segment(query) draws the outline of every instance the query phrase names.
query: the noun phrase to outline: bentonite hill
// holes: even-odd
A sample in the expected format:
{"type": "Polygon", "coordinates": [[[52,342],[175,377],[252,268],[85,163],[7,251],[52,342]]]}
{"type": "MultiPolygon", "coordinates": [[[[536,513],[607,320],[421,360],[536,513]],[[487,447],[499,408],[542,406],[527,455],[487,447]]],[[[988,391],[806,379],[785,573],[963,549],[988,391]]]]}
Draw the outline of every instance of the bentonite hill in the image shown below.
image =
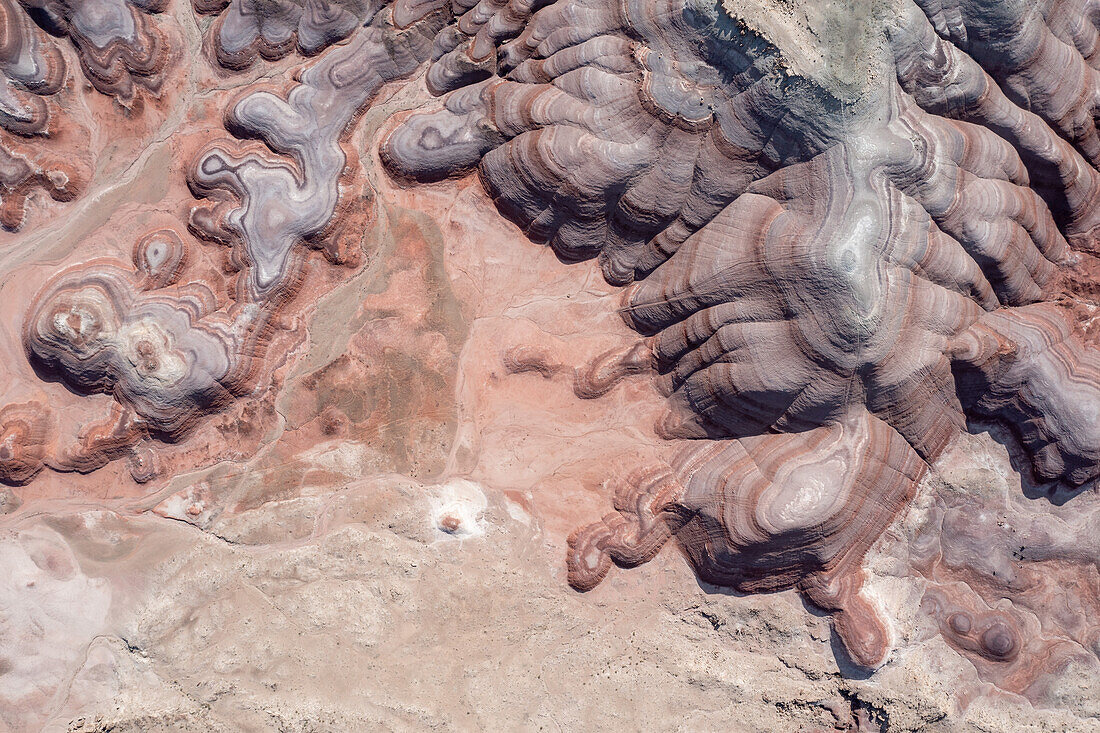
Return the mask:
{"type": "Polygon", "coordinates": [[[0,731],[1100,731],[1100,0],[0,0],[0,731]]]}

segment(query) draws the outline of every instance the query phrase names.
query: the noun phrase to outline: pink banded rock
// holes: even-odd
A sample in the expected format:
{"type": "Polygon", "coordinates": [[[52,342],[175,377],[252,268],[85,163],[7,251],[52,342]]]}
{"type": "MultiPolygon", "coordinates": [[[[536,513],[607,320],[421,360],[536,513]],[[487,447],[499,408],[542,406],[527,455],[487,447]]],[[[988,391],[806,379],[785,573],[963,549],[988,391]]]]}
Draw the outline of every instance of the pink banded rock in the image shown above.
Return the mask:
{"type": "Polygon", "coordinates": [[[858,595],[863,581],[861,558],[882,530],[911,499],[926,467],[904,439],[885,423],[864,413],[815,430],[710,442],[698,447],[685,447],[665,474],[647,477],[616,495],[617,514],[570,537],[570,583],[587,590],[602,580],[612,562],[632,566],[651,559],[673,535],[703,581],[745,592],[769,592],[797,586],[816,605],[834,612],[835,629],[856,662],[866,666],[878,665],[889,649],[889,633],[872,606],[858,595]]]}
{"type": "Polygon", "coordinates": [[[351,125],[383,84],[414,72],[426,52],[436,23],[425,19],[427,29],[417,26],[403,31],[392,28],[388,10],[370,27],[362,30],[348,45],[337,48],[302,75],[301,82],[283,99],[269,91],[259,90],[246,93],[227,114],[226,126],[242,138],[259,138],[268,150],[234,150],[232,145],[214,143],[201,153],[190,176],[191,186],[198,196],[217,198],[228,194],[241,204],[212,215],[207,209],[192,218],[192,227],[208,239],[232,240],[240,249],[235,256],[236,262],[249,270],[244,298],[260,303],[291,286],[295,276],[292,253],[296,245],[314,239],[331,227],[340,199],[340,181],[348,161],[341,141],[351,125]]]}
{"type": "Polygon", "coordinates": [[[0,79],[4,82],[0,87],[0,226],[8,230],[18,230],[24,223],[26,197],[36,189],[42,188],[56,201],[69,201],[79,192],[84,172],[81,166],[61,161],[52,155],[42,153],[37,145],[25,139],[49,135],[51,118],[50,99],[59,92],[65,81],[66,65],[60,52],[43,31],[37,29],[14,0],[0,0],[0,79]]]}
{"type": "MultiPolygon", "coordinates": [[[[227,291],[179,282],[190,257],[182,235],[167,230],[138,238],[131,267],[102,261],[62,272],[37,295],[24,325],[24,346],[41,377],[115,397],[110,418],[85,433],[79,450],[47,452],[49,427],[0,412],[12,447],[0,455],[8,483],[27,482],[40,467],[85,471],[126,456],[137,482],[157,471],[140,440],[181,440],[201,419],[258,388],[283,308],[299,295],[307,246],[343,263],[332,243],[342,227],[365,225],[352,190],[363,171],[348,137],[386,85],[406,80],[407,104],[379,144],[378,157],[399,186],[475,175],[501,212],[565,261],[596,259],[608,283],[624,286],[620,314],[642,338],[573,371],[574,394],[598,400],[632,375],[650,374],[668,402],[657,432],[670,441],[667,461],[640,471],[616,494],[614,512],[569,537],[569,581],[581,591],[595,587],[613,564],[638,565],[673,538],[703,581],[751,593],[793,588],[833,617],[835,632],[857,664],[871,669],[887,660],[893,641],[889,620],[865,589],[864,561],[872,545],[907,511],[930,467],[979,420],[999,421],[1015,431],[1038,479],[1077,487],[1100,475],[1100,356],[1057,299],[1084,302],[1084,286],[1072,278],[1099,253],[1100,155],[1094,112],[1100,88],[1096,14],[1086,0],[908,0],[856,3],[851,13],[830,13],[814,2],[789,3],[797,22],[786,24],[750,0],[402,0],[392,4],[319,0],[193,0],[198,12],[220,14],[209,26],[209,48],[225,77],[263,59],[324,52],[283,86],[262,80],[236,96],[224,114],[228,138],[208,141],[188,169],[191,235],[230,250],[227,291]]],[[[73,41],[96,88],[125,99],[135,82],[154,86],[166,48],[149,17],[160,3],[117,0],[81,4],[38,0],[36,7],[73,41]]],[[[1082,629],[1029,643],[1029,618],[993,607],[988,578],[977,598],[933,577],[925,606],[941,634],[1007,688],[1024,689],[1011,671],[1021,656],[1090,643],[1082,629]]],[[[505,351],[505,369],[553,380],[566,365],[540,343],[505,351]]],[[[1096,561],[1094,545],[1071,557],[1061,537],[1056,561],[1082,567],[1096,561]]],[[[936,539],[946,556],[966,531],[960,526],[936,539]]],[[[21,53],[13,50],[0,67],[12,78],[21,53]]],[[[329,415],[330,433],[340,433],[348,420],[329,415]]]]}
{"type": "Polygon", "coordinates": [[[43,467],[49,440],[50,426],[46,411],[40,403],[32,401],[24,403],[12,403],[0,408],[0,480],[6,484],[19,485],[30,481],[43,467]]]}
{"type": "Polygon", "coordinates": [[[746,590],[797,586],[815,603],[836,612],[836,629],[859,664],[876,667],[889,652],[889,634],[859,591],[859,573],[829,575],[828,558],[843,557],[857,568],[870,543],[906,508],[924,471],[976,417],[997,419],[1016,427],[1041,479],[1081,484],[1100,474],[1100,381],[1095,352],[1076,339],[1060,311],[1033,303],[1052,299],[1071,265],[1096,248],[1097,179],[1092,107],[1100,86],[1089,62],[1095,31],[1071,20],[1075,7],[1050,7],[1046,17],[1034,3],[900,3],[894,9],[865,2],[851,19],[826,18],[809,5],[801,9],[827,42],[806,53],[747,3],[604,3],[597,0],[565,0],[516,14],[530,16],[520,31],[452,33],[428,72],[429,89],[445,94],[439,110],[414,114],[383,141],[382,159],[401,179],[436,180],[475,169],[504,214],[568,260],[597,257],[609,282],[628,284],[622,316],[648,340],[670,409],[659,430],[669,438],[705,441],[690,469],[679,459],[616,502],[617,513],[573,536],[569,565],[573,584],[589,589],[614,561],[627,565],[645,561],[673,534],[702,578],[746,590]],[[882,438],[858,441],[877,457],[842,461],[844,511],[805,504],[796,530],[768,529],[766,505],[741,497],[776,440],[803,447],[853,428],[853,423],[878,425],[882,438]]]}
{"type": "Polygon", "coordinates": [[[383,4],[380,0],[249,0],[191,0],[195,10],[201,13],[220,15],[209,32],[215,56],[219,64],[229,69],[240,70],[249,67],[258,55],[267,60],[276,60],[283,57],[296,47],[305,55],[313,55],[346,38],[375,15],[383,4]]]}
{"type": "Polygon", "coordinates": [[[0,4],[0,71],[10,83],[0,88],[0,126],[16,134],[27,135],[45,131],[48,121],[48,109],[44,98],[56,93],[63,85],[66,68],[59,50],[49,43],[44,33],[36,28],[13,0],[3,0],[0,4]]]}
{"type": "Polygon", "coordinates": [[[143,94],[158,95],[172,52],[166,35],[150,17],[167,7],[163,0],[4,0],[0,5],[0,80],[6,81],[0,88],[0,226],[13,232],[23,227],[27,198],[40,189],[57,202],[70,202],[82,192],[95,167],[89,157],[88,132],[73,119],[72,84],[67,84],[68,68],[57,42],[46,34],[69,37],[84,76],[97,92],[114,97],[136,116],[144,110],[143,94]]]}
{"type": "Polygon", "coordinates": [[[98,91],[125,99],[133,98],[136,83],[153,90],[157,89],[168,61],[169,48],[163,34],[149,16],[161,12],[168,6],[165,0],[19,0],[27,10],[35,12],[50,32],[69,37],[77,51],[85,75],[98,91]]]}
{"type": "Polygon", "coordinates": [[[150,438],[179,442],[203,419],[255,390],[267,366],[265,357],[282,310],[295,296],[301,284],[302,244],[324,250],[330,262],[357,264],[357,260],[333,242],[344,226],[355,226],[363,217],[349,210],[346,172],[353,168],[343,144],[346,133],[382,85],[413,72],[428,52],[432,36],[443,22],[438,10],[427,9],[427,17],[405,29],[394,29],[389,8],[347,44],[332,51],[306,72],[285,97],[263,88],[245,91],[226,116],[226,128],[243,138],[258,138],[265,146],[230,140],[215,140],[200,149],[187,178],[193,192],[210,202],[192,208],[190,229],[202,239],[231,246],[231,264],[241,271],[226,301],[203,281],[179,282],[190,258],[183,236],[170,228],[147,233],[132,246],[133,268],[108,260],[70,268],[49,282],[37,295],[24,326],[24,347],[40,378],[62,382],[81,394],[108,393],[116,400],[110,416],[81,436],[78,447],[56,447],[44,463],[56,470],[91,471],[116,458],[129,458],[135,480],[146,480],[156,464],[139,444],[150,438]]]}
{"type": "Polygon", "coordinates": [[[63,273],[40,293],[31,308],[24,335],[28,355],[43,377],[61,379],[74,389],[87,393],[104,392],[115,395],[119,402],[132,408],[151,432],[175,438],[183,434],[199,416],[229,399],[248,371],[248,359],[239,359],[233,323],[210,313],[216,304],[210,291],[194,286],[172,292],[138,292],[130,274],[108,263],[63,273]]]}

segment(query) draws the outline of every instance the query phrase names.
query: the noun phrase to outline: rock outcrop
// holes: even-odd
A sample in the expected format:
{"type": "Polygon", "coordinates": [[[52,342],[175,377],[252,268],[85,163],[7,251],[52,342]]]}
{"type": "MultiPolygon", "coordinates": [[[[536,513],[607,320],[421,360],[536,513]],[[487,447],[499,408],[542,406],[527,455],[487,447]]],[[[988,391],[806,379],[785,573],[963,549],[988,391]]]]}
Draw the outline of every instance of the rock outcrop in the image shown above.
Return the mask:
{"type": "Polygon", "coordinates": [[[691,0],[0,0],[0,225],[25,231],[0,258],[8,289],[0,298],[0,347],[18,363],[0,383],[0,478],[23,508],[69,496],[95,471],[122,481],[109,511],[149,513],[205,531],[266,504],[334,490],[351,476],[425,472],[439,478],[430,524],[445,535],[479,542],[478,514],[490,506],[477,480],[510,498],[527,471],[558,487],[544,462],[599,433],[614,457],[564,472],[578,483],[538,505],[575,590],[595,593],[613,566],[636,567],[677,546],[705,589],[754,594],[790,590],[830,617],[841,671],[887,680],[898,648],[940,643],[973,666],[961,707],[995,688],[1047,707],[1063,704],[1066,670],[1097,676],[1095,489],[1100,473],[1100,141],[1100,15],[1088,0],[691,0]],[[993,479],[950,478],[977,436],[1004,449],[993,479]],[[504,427],[549,409],[573,416],[572,429],[559,426],[518,437],[504,427]],[[910,589],[904,601],[883,590],[886,576],[910,589]],[[159,149],[167,173],[130,145],[159,149]],[[239,463],[261,471],[255,482],[228,468],[239,463]]]}
{"type": "MultiPolygon", "coordinates": [[[[826,18],[809,30],[825,38],[848,31],[852,44],[797,55],[797,38],[773,35],[735,3],[628,3],[564,0],[544,8],[514,8],[510,17],[530,19],[492,31],[475,23],[489,12],[480,5],[464,16],[427,72],[428,89],[445,96],[441,110],[414,114],[383,141],[383,160],[402,178],[435,180],[474,169],[501,210],[568,261],[597,257],[609,283],[629,283],[622,316],[646,336],[671,409],[659,428],[665,437],[716,443],[672,471],[677,488],[657,481],[608,520],[575,536],[570,578],[583,589],[598,581],[612,558],[629,565],[645,560],[673,532],[704,579],[749,590],[748,569],[770,578],[764,588],[800,585],[822,607],[870,609],[853,589],[812,591],[841,546],[858,558],[905,506],[923,472],[966,427],[967,416],[999,420],[1018,430],[1039,479],[1080,485],[1100,474],[1100,356],[1080,342],[1057,308],[1042,306],[1079,257],[1096,253],[1098,182],[1092,119],[1097,73],[1083,57],[1091,35],[1068,18],[1084,8],[1051,7],[1049,20],[1032,3],[861,4],[852,28],[826,18]],[[755,495],[774,431],[799,437],[792,445],[830,444],[868,421],[886,424],[845,448],[833,482],[852,482],[826,493],[849,507],[790,500],[812,539],[773,529],[755,495]],[[755,518],[760,538],[747,542],[738,509],[755,518]],[[757,567],[758,559],[784,551],[800,559],[757,567]],[[865,517],[860,509],[874,502],[881,511],[865,517]],[[684,515],[702,516],[697,531],[684,515]]],[[[878,665],[889,651],[878,620],[849,623],[842,614],[836,627],[860,664],[878,665]]]]}

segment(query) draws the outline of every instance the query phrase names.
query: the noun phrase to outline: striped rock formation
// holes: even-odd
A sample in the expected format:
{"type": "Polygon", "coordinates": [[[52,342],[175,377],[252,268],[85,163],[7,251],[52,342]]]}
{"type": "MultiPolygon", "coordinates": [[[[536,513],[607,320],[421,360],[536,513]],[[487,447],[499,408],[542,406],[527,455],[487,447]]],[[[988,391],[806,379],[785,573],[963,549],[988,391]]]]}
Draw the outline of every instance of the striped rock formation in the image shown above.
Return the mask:
{"type": "Polygon", "coordinates": [[[0,1],[0,116],[0,228],[14,232],[25,224],[27,198],[39,189],[56,202],[70,202],[81,193],[93,171],[88,149],[89,131],[74,119],[68,65],[55,37],[68,37],[85,79],[98,91],[134,109],[143,95],[157,95],[170,61],[170,43],[150,15],[160,13],[167,4],[160,0],[17,0],[0,1]]]}
{"type": "Polygon", "coordinates": [[[126,99],[133,98],[135,83],[155,91],[168,62],[169,49],[163,34],[149,16],[163,11],[168,4],[164,0],[18,0],[52,34],[68,37],[75,48],[85,75],[98,91],[126,99]]]}
{"type": "MultiPolygon", "coordinates": [[[[113,398],[111,412],[73,446],[61,447],[50,422],[31,419],[24,401],[0,409],[0,481],[25,484],[42,468],[85,472],[126,457],[137,482],[157,473],[150,441],[182,442],[207,417],[254,393],[276,367],[270,343],[287,306],[299,297],[310,248],[334,264],[359,264],[343,235],[370,227],[355,193],[365,166],[348,138],[387,86],[407,95],[376,151],[396,187],[476,176],[501,213],[568,263],[595,258],[607,282],[622,287],[621,316],[639,338],[573,373],[576,396],[597,400],[625,379],[647,374],[667,400],[656,430],[668,442],[665,460],[643,466],[617,489],[613,512],[569,537],[569,580],[580,591],[597,586],[613,564],[637,566],[674,540],[704,582],[750,593],[793,588],[833,617],[835,632],[857,666],[881,666],[894,644],[889,620],[865,590],[864,557],[887,529],[904,515],[932,467],[980,420],[1013,430],[1037,481],[1079,488],[1100,476],[1100,352],[1091,337],[1100,249],[1100,144],[1094,119],[1100,99],[1100,32],[1089,0],[858,0],[842,13],[822,2],[784,2],[785,16],[766,0],[400,0],[391,4],[353,0],[192,0],[206,18],[204,52],[221,79],[297,51],[319,57],[282,84],[262,77],[235,96],[224,112],[225,135],[203,142],[186,170],[194,204],[184,227],[139,233],[130,263],[97,259],[67,268],[44,285],[27,310],[22,345],[40,378],[113,398]],[[198,246],[227,248],[226,276],[208,284],[180,279],[198,246]]],[[[150,16],[165,8],[159,1],[26,2],[52,33],[70,37],[88,80],[102,93],[128,100],[139,85],[154,91],[169,51],[150,16]]],[[[928,590],[925,607],[949,643],[980,660],[985,675],[1018,692],[1032,683],[1004,665],[1062,644],[1084,648],[1092,632],[1075,627],[1050,643],[1027,639],[1033,620],[993,606],[955,570],[928,590]]],[[[0,62],[26,113],[9,127],[41,125],[58,62],[27,20],[17,20],[0,62]]],[[[533,344],[505,353],[505,370],[553,378],[565,368],[550,351],[533,344]]],[[[22,18],[10,1],[0,0],[0,14],[22,18]]],[[[1093,545],[1075,565],[1098,561],[1093,545]]]]}
{"type": "Polygon", "coordinates": [[[0,226],[8,230],[20,229],[24,221],[26,197],[34,190],[42,188],[53,200],[70,201],[79,191],[82,171],[43,150],[34,140],[49,134],[51,111],[50,100],[59,92],[65,81],[66,65],[61,53],[44,32],[36,28],[13,0],[3,0],[0,4],[0,78],[4,83],[0,90],[0,226]]]}
{"type": "Polygon", "coordinates": [[[313,55],[346,38],[378,12],[382,3],[369,0],[342,0],[338,3],[322,0],[191,0],[196,12],[219,16],[210,31],[210,38],[217,61],[227,69],[241,70],[253,64],[257,56],[270,60],[277,60],[287,55],[295,47],[304,54],[313,55]]]}
{"type": "Polygon", "coordinates": [[[571,538],[570,580],[583,590],[600,581],[611,563],[643,563],[673,536],[704,581],[748,591],[798,587],[815,604],[836,612],[836,630],[858,664],[874,667],[885,659],[891,645],[884,624],[861,594],[863,553],[907,505],[921,476],[973,419],[999,420],[1017,431],[1039,480],[1083,484],[1100,474],[1100,352],[1084,343],[1055,301],[1072,283],[1074,267],[1100,250],[1094,109],[1097,97],[1096,28],[1082,3],[860,3],[848,18],[836,18],[810,3],[796,4],[813,38],[782,28],[752,3],[561,1],[547,5],[479,3],[438,43],[427,87],[443,97],[439,110],[414,114],[383,141],[383,160],[403,179],[434,180],[475,170],[503,213],[567,260],[597,257],[609,282],[627,284],[622,317],[643,335],[670,409],[658,428],[667,438],[688,441],[667,468],[618,493],[615,513],[571,538]]]}

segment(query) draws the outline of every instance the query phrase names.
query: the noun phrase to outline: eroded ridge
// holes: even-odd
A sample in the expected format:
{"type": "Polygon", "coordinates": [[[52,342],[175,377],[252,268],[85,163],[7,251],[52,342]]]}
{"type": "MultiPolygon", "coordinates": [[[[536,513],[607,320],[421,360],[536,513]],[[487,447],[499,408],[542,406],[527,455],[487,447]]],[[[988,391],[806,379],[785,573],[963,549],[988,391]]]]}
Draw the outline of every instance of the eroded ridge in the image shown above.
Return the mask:
{"type": "Polygon", "coordinates": [[[628,485],[615,497],[617,513],[570,536],[569,582],[582,590],[596,586],[613,562],[631,567],[651,559],[673,534],[703,581],[745,592],[764,592],[796,587],[818,606],[834,612],[834,627],[856,662],[869,666],[879,663],[890,640],[890,632],[871,605],[859,595],[864,575],[859,561],[881,531],[913,496],[916,483],[927,468],[895,430],[865,412],[812,431],[748,437],[685,447],[672,462],[669,471],[628,485]]]}
{"type": "Polygon", "coordinates": [[[39,428],[20,428],[8,437],[6,445],[19,472],[13,476],[22,481],[45,466],[60,471],[91,471],[115,459],[135,456],[135,446],[145,438],[175,439],[186,433],[202,415],[227,404],[232,398],[244,394],[256,364],[242,347],[243,332],[229,315],[219,311],[214,293],[204,283],[177,284],[177,276],[187,255],[184,242],[175,231],[163,230],[148,234],[135,247],[133,268],[108,260],[95,261],[62,271],[37,294],[24,326],[23,342],[32,364],[43,378],[61,381],[81,394],[106,393],[115,396],[116,404],[100,421],[83,430],[74,444],[59,440],[62,417],[40,405],[39,428]]]}
{"type": "Polygon", "coordinates": [[[243,92],[226,114],[226,127],[249,144],[233,138],[215,141],[201,149],[187,176],[192,189],[204,202],[191,209],[190,235],[169,229],[151,232],[134,244],[132,265],[98,260],[65,271],[41,289],[30,309],[22,338],[29,357],[42,378],[61,381],[79,393],[109,393],[116,404],[98,428],[87,430],[77,446],[57,444],[45,451],[31,450],[32,430],[12,434],[12,455],[42,455],[37,465],[59,470],[93,470],[112,460],[129,457],[135,480],[149,480],[156,465],[141,444],[148,439],[175,441],[188,434],[200,420],[259,388],[268,372],[265,358],[279,315],[300,289],[304,245],[320,249],[332,263],[355,265],[358,235],[369,212],[352,210],[347,197],[357,186],[355,154],[341,144],[354,122],[382,85],[410,74],[426,56],[443,16],[433,6],[397,30],[387,8],[347,44],[334,49],[307,70],[286,93],[263,85],[243,92]],[[176,282],[191,257],[192,235],[230,249],[230,264],[238,271],[227,293],[218,293],[203,283],[176,282]],[[342,236],[351,229],[351,248],[342,236]]]}
{"type": "Polygon", "coordinates": [[[296,48],[303,54],[313,55],[346,38],[375,15],[385,3],[379,0],[247,0],[191,0],[198,13],[217,15],[217,19],[210,29],[209,38],[216,61],[226,69],[241,70],[253,65],[257,56],[270,61],[282,58],[296,48]]]}
{"type": "Polygon", "coordinates": [[[83,192],[94,170],[88,130],[75,119],[74,109],[83,106],[74,90],[65,88],[69,74],[65,58],[53,36],[69,37],[84,76],[98,93],[108,95],[127,108],[130,115],[140,115],[143,109],[142,94],[157,95],[164,80],[172,51],[167,36],[150,17],[166,9],[166,0],[5,0],[0,3],[0,118],[0,226],[9,231],[21,230],[26,221],[27,198],[40,190],[56,202],[70,202],[83,192]]]}
{"type": "Polygon", "coordinates": [[[33,11],[47,30],[56,35],[68,36],[76,50],[86,77],[99,92],[127,100],[133,99],[136,84],[154,91],[159,88],[169,57],[170,48],[165,36],[149,16],[165,11],[168,0],[19,0],[28,11],[33,11]]]}
{"type": "Polygon", "coordinates": [[[60,52],[45,33],[36,27],[13,0],[0,0],[0,150],[0,226],[7,230],[17,230],[24,224],[26,199],[34,189],[42,189],[55,201],[69,201],[77,195],[86,176],[83,165],[62,159],[43,145],[43,139],[49,135],[51,118],[57,111],[51,100],[63,87],[66,75],[66,65],[60,52]]]}
{"type": "Polygon", "coordinates": [[[46,130],[49,116],[45,98],[56,93],[63,84],[66,70],[64,60],[55,46],[49,44],[44,33],[34,28],[29,18],[23,14],[13,0],[3,0],[0,4],[0,33],[0,71],[9,82],[0,89],[0,116],[5,130],[22,135],[41,133],[46,130]]]}
{"type": "Polygon", "coordinates": [[[417,24],[406,30],[394,29],[390,8],[375,18],[375,22],[359,31],[349,44],[333,50],[323,60],[303,73],[301,81],[284,98],[270,90],[248,91],[226,114],[226,127],[240,137],[260,139],[267,148],[216,141],[201,153],[188,179],[198,197],[225,198],[228,193],[230,203],[194,211],[191,227],[204,238],[233,245],[235,263],[247,270],[247,277],[242,278],[240,299],[255,302],[269,301],[293,285],[296,275],[295,244],[321,241],[334,228],[343,173],[356,167],[341,142],[353,123],[382,85],[413,73],[429,50],[432,35],[439,22],[437,8],[427,8],[417,24]]]}
{"type": "MultiPolygon", "coordinates": [[[[668,399],[657,432],[671,442],[667,461],[640,469],[617,493],[614,512],[570,537],[569,579],[580,590],[595,587],[613,564],[639,565],[673,539],[705,581],[752,593],[793,588],[833,615],[835,631],[857,665],[877,667],[894,645],[890,622],[867,592],[863,564],[870,547],[909,507],[927,470],[979,420],[999,421],[1014,431],[1037,479],[1080,487],[1100,475],[1100,353],[1083,341],[1071,307],[1087,298],[1082,272],[1096,271],[1100,194],[1096,15],[1087,0],[860,0],[845,14],[795,0],[778,13],[769,0],[402,0],[396,3],[312,0],[192,0],[199,12],[215,13],[206,47],[226,74],[297,51],[321,55],[284,87],[263,82],[235,98],[224,114],[230,137],[207,143],[187,172],[198,205],[190,212],[189,231],[210,246],[227,246],[232,274],[225,293],[176,281],[192,255],[190,236],[168,229],[136,243],[133,263],[97,262],[61,273],[37,295],[24,328],[25,347],[41,376],[114,397],[112,410],[74,446],[59,443],[58,416],[36,423],[21,402],[1,412],[0,479],[24,483],[41,467],[85,471],[126,455],[139,482],[156,474],[156,458],[138,445],[148,437],[179,441],[201,418],[262,385],[278,316],[300,291],[306,248],[319,249],[335,265],[356,261],[342,234],[365,226],[367,214],[352,194],[360,167],[346,136],[384,85],[421,74],[434,100],[393,121],[378,153],[398,184],[475,174],[503,213],[566,260],[596,259],[607,281],[624,287],[620,313],[643,338],[572,373],[576,396],[597,400],[626,378],[648,372],[668,399]]],[[[145,16],[160,4],[101,0],[94,3],[40,3],[42,12],[75,41],[90,80],[121,99],[134,84],[156,78],[158,41],[145,16]],[[80,20],[95,8],[93,35],[80,20]]],[[[1047,645],[1025,643],[1027,617],[990,605],[993,584],[972,598],[951,581],[930,587],[925,608],[951,644],[991,667],[982,674],[1017,691],[1010,666],[1047,645]]],[[[540,344],[507,351],[506,368],[554,379],[566,366],[540,344]]],[[[1088,633],[1076,628],[1058,640],[1092,661],[1088,633]]],[[[1097,562],[1094,546],[1084,544],[1078,566],[1097,562]]]]}
{"type": "MultiPolygon", "coordinates": [[[[670,440],[688,440],[676,458],[619,494],[615,513],[571,538],[570,579],[582,590],[596,585],[612,563],[637,565],[673,536],[703,579],[743,590],[800,589],[811,602],[834,612],[835,628],[857,663],[874,668],[890,653],[889,626],[861,593],[861,561],[871,543],[905,510],[926,467],[968,429],[968,419],[996,419],[1015,429],[1040,480],[1081,485],[1100,474],[1100,354],[1082,342],[1064,310],[1048,303],[1072,288],[1072,272],[1096,251],[1100,176],[1096,168],[1096,25],[1083,2],[863,2],[847,17],[835,17],[811,3],[787,4],[795,23],[778,21],[765,3],[559,1],[542,6],[512,3],[496,22],[497,4],[481,2],[438,40],[427,88],[443,98],[438,110],[414,113],[382,142],[382,160],[402,180],[435,180],[475,170],[503,212],[565,259],[597,258],[609,282],[627,284],[621,311],[628,324],[643,334],[670,408],[658,431],[670,440]]],[[[992,658],[1012,656],[1007,635],[987,630],[991,639],[965,648],[992,658]]]]}

